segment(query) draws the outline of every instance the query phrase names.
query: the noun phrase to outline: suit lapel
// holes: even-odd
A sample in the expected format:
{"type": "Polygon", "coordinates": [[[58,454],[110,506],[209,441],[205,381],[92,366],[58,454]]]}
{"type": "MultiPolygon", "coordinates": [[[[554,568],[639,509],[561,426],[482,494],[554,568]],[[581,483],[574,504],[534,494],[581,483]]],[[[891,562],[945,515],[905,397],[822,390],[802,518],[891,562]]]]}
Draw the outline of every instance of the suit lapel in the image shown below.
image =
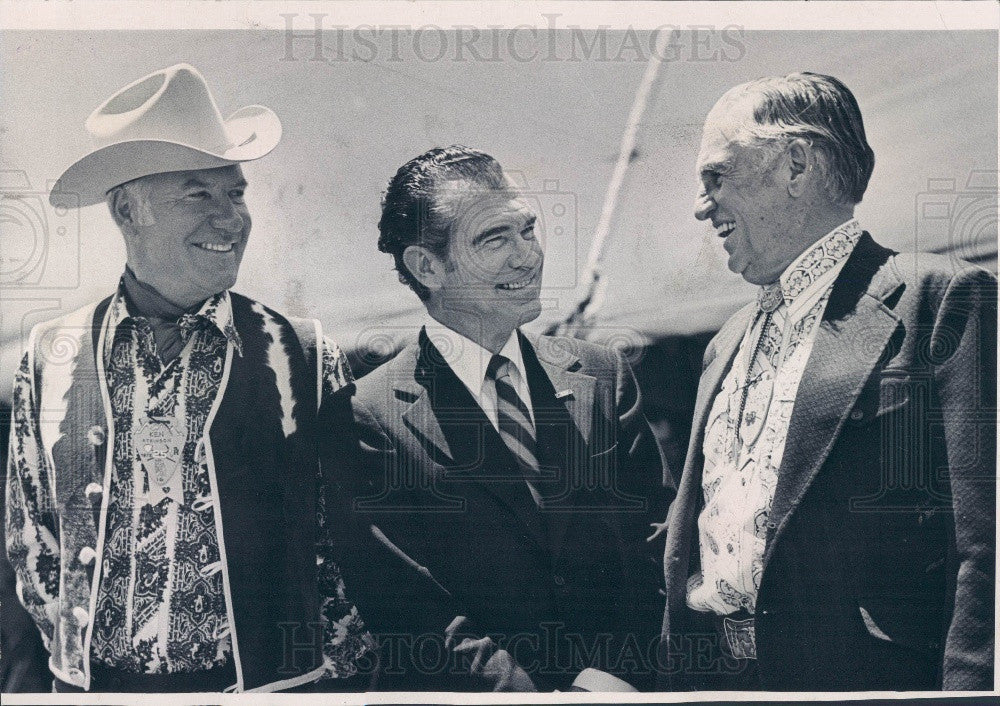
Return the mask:
{"type": "Polygon", "coordinates": [[[519,526],[522,534],[541,550],[545,545],[545,534],[537,508],[522,477],[506,470],[516,468],[516,461],[475,399],[421,330],[412,380],[401,379],[395,386],[395,393],[399,399],[413,402],[402,414],[403,423],[415,437],[434,466],[427,469],[436,487],[443,483],[447,488],[446,494],[456,491],[464,495],[471,491],[481,492],[508,511],[519,526]]]}
{"type": "Polygon", "coordinates": [[[558,556],[570,522],[574,516],[573,497],[566,497],[566,491],[575,488],[571,474],[586,471],[582,464],[589,463],[589,450],[599,443],[604,449],[611,440],[592,440],[595,403],[596,380],[593,376],[577,372],[581,366],[578,358],[560,344],[559,340],[546,336],[528,339],[521,335],[521,348],[530,389],[536,429],[536,450],[541,472],[547,479],[538,486],[543,497],[552,503],[546,505],[545,514],[550,545],[554,556],[558,556]],[[559,501],[554,498],[568,501],[568,511],[559,511],[559,501]]]}
{"type": "Polygon", "coordinates": [[[883,266],[891,252],[876,245],[867,233],[862,236],[835,283],[796,395],[770,515],[773,529],[764,556],[765,567],[792,514],[825,461],[846,417],[882,355],[900,321],[884,302],[903,283],[883,266]]]}
{"type": "MultiPolygon", "coordinates": [[[[577,372],[580,367],[579,359],[560,345],[558,340],[547,336],[535,338],[530,341],[521,334],[520,339],[536,423],[538,452],[558,465],[566,455],[567,431],[556,427],[569,415],[573,422],[572,432],[578,433],[586,444],[590,444],[592,428],[596,379],[592,376],[577,372]]],[[[545,465],[540,456],[540,464],[545,465]]]]}
{"type": "MultiPolygon", "coordinates": [[[[421,360],[417,362],[413,379],[401,379],[395,383],[394,393],[400,401],[412,403],[401,414],[403,426],[412,433],[426,455],[435,463],[441,465],[454,465],[458,463],[456,457],[468,458],[469,454],[467,449],[460,448],[453,450],[441,426],[449,421],[438,418],[441,409],[455,408],[448,407],[444,398],[455,397],[456,391],[449,388],[453,381],[443,379],[449,371],[431,372],[421,360]]],[[[468,434],[464,441],[472,442],[468,434]]],[[[451,433],[453,441],[457,438],[451,433]]],[[[456,378],[454,382],[461,384],[456,378]]]]}

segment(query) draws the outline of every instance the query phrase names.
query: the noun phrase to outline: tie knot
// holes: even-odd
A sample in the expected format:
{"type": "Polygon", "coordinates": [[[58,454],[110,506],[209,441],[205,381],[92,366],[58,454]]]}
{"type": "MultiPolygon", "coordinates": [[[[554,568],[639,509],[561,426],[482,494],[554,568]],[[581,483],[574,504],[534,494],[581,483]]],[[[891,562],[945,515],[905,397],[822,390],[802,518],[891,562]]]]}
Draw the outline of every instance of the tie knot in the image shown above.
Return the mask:
{"type": "Polygon", "coordinates": [[[499,354],[494,354],[491,359],[486,372],[487,379],[498,380],[509,376],[508,364],[510,363],[510,360],[504,356],[499,354]]]}
{"type": "Polygon", "coordinates": [[[783,301],[783,293],[780,283],[776,282],[772,284],[762,286],[758,294],[758,306],[764,312],[774,312],[783,301]]]}

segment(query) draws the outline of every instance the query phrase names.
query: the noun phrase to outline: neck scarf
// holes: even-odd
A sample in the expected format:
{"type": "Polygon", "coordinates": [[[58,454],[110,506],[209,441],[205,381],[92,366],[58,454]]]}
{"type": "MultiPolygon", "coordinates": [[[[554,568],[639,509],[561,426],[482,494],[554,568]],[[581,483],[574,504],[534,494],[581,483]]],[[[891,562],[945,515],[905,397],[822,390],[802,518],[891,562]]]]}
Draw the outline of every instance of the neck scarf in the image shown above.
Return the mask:
{"type": "Polygon", "coordinates": [[[184,345],[179,320],[186,313],[196,313],[203,303],[186,310],[174,304],[162,296],[155,288],[138,280],[132,270],[126,267],[122,280],[124,284],[127,305],[132,315],[144,317],[148,320],[152,329],[157,351],[162,362],[166,365],[179,355],[184,345]]]}

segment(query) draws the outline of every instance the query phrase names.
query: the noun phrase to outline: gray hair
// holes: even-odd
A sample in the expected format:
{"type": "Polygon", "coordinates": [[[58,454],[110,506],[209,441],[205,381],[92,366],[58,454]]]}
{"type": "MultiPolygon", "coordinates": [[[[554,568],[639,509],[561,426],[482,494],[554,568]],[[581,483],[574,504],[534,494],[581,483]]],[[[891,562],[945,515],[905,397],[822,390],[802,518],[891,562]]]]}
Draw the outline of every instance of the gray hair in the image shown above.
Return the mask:
{"type": "Polygon", "coordinates": [[[134,222],[138,225],[147,226],[155,223],[150,204],[151,183],[147,177],[141,177],[115,186],[106,193],[106,201],[112,216],[116,223],[121,226],[116,208],[122,199],[127,199],[131,206],[131,212],[134,222]]]}
{"type": "Polygon", "coordinates": [[[737,144],[759,148],[759,165],[769,161],[794,138],[806,139],[821,155],[819,166],[827,193],[835,202],[855,204],[861,201],[874,168],[875,156],[866,139],[861,113],[855,97],[843,83],[831,76],[802,72],[780,77],[762,78],[737,86],[727,94],[733,99],[745,97],[752,101],[752,120],[743,124],[734,140],[737,144]]]}

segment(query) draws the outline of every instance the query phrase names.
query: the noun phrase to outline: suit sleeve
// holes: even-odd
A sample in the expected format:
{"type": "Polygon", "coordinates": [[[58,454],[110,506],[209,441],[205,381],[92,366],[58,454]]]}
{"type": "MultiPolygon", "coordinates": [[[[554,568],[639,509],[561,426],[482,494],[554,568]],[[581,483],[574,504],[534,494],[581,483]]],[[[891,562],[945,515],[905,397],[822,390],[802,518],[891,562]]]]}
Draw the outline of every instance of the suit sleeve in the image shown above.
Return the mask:
{"type": "Polygon", "coordinates": [[[390,547],[387,542],[401,542],[397,533],[419,523],[418,519],[392,509],[392,503],[401,500],[392,494],[394,487],[405,494],[411,492],[405,475],[407,462],[373,412],[355,396],[355,385],[348,385],[335,396],[321,418],[325,428],[339,430],[324,440],[322,457],[329,459],[327,469],[332,499],[331,508],[341,516],[335,549],[346,579],[373,632],[417,635],[428,632],[440,634],[457,615],[462,614],[457,604],[443,593],[437,581],[416,570],[414,563],[403,557],[405,550],[390,547]],[[366,503],[383,511],[363,508],[366,503]]]}
{"type": "Polygon", "coordinates": [[[33,378],[26,353],[16,374],[12,404],[9,455],[6,483],[5,522],[6,551],[16,576],[16,592],[22,603],[37,624],[47,649],[52,638],[57,615],[60,577],[60,547],[49,479],[50,473],[41,441],[35,404],[33,378]]]}
{"type": "Polygon", "coordinates": [[[616,353],[617,364],[616,404],[618,419],[618,447],[620,451],[619,467],[622,471],[622,479],[626,488],[647,499],[647,514],[650,522],[663,522],[669,505],[676,493],[672,474],[658,445],[643,411],[641,394],[633,370],[621,353],[616,353]]]}
{"type": "MultiPolygon", "coordinates": [[[[624,521],[626,553],[632,557],[632,575],[628,581],[631,585],[634,618],[629,629],[644,650],[658,641],[664,602],[663,569],[664,541],[662,533],[653,542],[646,539],[654,532],[653,523],[664,523],[669,505],[676,494],[671,474],[665,465],[662,453],[642,410],[642,397],[630,364],[618,353],[616,399],[619,427],[618,440],[619,458],[618,465],[622,488],[626,493],[645,499],[645,511],[625,514],[624,521]]],[[[618,675],[642,691],[653,689],[654,669],[643,668],[618,675]]]]}
{"type": "Polygon", "coordinates": [[[997,280],[986,272],[970,269],[958,274],[947,289],[937,315],[930,344],[930,356],[945,358],[935,368],[935,382],[945,435],[953,509],[958,570],[955,582],[954,608],[945,643],[942,687],[953,690],[993,690],[994,634],[996,464],[996,359],[997,280]]]}

